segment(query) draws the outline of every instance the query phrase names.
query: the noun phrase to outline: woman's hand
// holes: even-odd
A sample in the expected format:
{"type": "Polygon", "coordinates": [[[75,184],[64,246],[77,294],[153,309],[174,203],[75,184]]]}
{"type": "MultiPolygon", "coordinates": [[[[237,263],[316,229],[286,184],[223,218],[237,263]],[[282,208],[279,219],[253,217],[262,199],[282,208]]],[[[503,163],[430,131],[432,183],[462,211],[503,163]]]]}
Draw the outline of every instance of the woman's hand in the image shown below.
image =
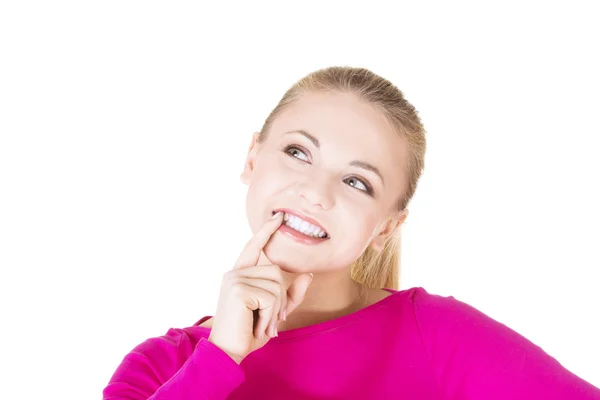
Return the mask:
{"type": "Polygon", "coordinates": [[[277,324],[284,319],[301,303],[312,280],[312,274],[292,274],[282,270],[276,265],[256,266],[261,252],[282,222],[282,213],[278,212],[264,225],[246,245],[232,270],[227,272],[223,278],[216,313],[213,320],[211,333],[208,340],[224,351],[239,364],[249,353],[258,349],[265,345],[271,337],[277,336],[277,324]]]}

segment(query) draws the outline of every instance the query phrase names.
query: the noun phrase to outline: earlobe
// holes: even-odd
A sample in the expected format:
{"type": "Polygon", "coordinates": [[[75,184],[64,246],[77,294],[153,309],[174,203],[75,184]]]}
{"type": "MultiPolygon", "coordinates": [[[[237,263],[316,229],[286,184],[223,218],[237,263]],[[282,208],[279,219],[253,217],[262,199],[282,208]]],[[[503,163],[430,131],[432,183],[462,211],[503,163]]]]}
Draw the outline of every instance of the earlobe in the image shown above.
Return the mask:
{"type": "Polygon", "coordinates": [[[383,249],[385,246],[385,241],[381,236],[377,236],[371,243],[371,247],[375,252],[380,253],[383,249]]]}
{"type": "Polygon", "coordinates": [[[246,175],[244,171],[240,176],[240,180],[242,184],[248,185],[249,181],[248,183],[248,177],[247,179],[246,175]]]}
{"type": "Polygon", "coordinates": [[[388,239],[399,230],[404,222],[408,216],[408,210],[405,210],[388,219],[384,227],[380,233],[372,240],[370,245],[374,251],[378,253],[383,250],[388,239]]]}
{"type": "Polygon", "coordinates": [[[247,153],[246,160],[244,165],[244,169],[241,175],[240,174],[240,179],[242,183],[248,185],[253,172],[257,146],[257,140],[259,133],[255,132],[252,136],[251,142],[247,153]]]}
{"type": "Polygon", "coordinates": [[[244,166],[244,169],[240,177],[241,182],[246,185],[249,185],[252,174],[254,167],[254,160],[249,157],[248,157],[244,166]]]}

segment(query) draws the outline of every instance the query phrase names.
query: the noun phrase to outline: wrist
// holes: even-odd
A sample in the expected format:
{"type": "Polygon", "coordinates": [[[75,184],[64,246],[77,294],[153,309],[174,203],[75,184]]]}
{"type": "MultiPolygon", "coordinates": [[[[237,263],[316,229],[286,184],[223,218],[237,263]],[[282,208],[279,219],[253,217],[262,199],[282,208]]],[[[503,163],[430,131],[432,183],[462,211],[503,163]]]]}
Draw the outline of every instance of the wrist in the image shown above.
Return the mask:
{"type": "Polygon", "coordinates": [[[235,362],[239,365],[245,357],[241,356],[240,356],[229,351],[228,351],[220,345],[214,341],[210,336],[207,340],[226,354],[235,362]]]}

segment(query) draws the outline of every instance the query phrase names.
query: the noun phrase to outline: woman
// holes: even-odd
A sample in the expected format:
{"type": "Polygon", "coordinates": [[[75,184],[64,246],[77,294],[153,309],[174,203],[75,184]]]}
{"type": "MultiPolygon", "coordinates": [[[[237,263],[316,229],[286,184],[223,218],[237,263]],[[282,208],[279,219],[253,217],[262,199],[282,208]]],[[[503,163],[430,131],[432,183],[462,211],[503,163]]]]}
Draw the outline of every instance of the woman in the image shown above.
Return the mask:
{"type": "Polygon", "coordinates": [[[337,67],[315,71],[291,87],[251,141],[241,181],[248,185],[247,216],[254,236],[241,253],[235,266],[223,278],[215,318],[205,317],[189,328],[169,330],[164,336],[147,340],[127,355],[104,390],[104,399],[312,399],[316,398],[495,399],[600,399],[600,390],[569,372],[540,348],[507,327],[454,298],[433,295],[420,288],[398,291],[399,232],[424,166],[425,132],[416,111],[392,83],[365,69],[337,67]]]}

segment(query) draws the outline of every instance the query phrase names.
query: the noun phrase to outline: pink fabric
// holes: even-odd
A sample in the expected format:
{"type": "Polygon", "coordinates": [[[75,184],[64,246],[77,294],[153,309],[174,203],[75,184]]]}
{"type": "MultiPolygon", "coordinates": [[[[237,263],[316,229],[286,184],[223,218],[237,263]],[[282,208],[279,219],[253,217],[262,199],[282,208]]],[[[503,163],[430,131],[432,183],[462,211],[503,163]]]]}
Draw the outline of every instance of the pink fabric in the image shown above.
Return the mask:
{"type": "Polygon", "coordinates": [[[540,348],[517,333],[468,305],[453,298],[429,294],[422,287],[396,292],[377,303],[350,315],[308,327],[281,332],[262,348],[252,353],[238,365],[221,350],[207,341],[210,329],[196,326],[183,329],[170,329],[164,336],[150,339],[139,345],[123,359],[103,393],[105,399],[150,399],[154,400],[211,399],[440,399],[600,399],[600,390],[568,371],[540,348]]]}

